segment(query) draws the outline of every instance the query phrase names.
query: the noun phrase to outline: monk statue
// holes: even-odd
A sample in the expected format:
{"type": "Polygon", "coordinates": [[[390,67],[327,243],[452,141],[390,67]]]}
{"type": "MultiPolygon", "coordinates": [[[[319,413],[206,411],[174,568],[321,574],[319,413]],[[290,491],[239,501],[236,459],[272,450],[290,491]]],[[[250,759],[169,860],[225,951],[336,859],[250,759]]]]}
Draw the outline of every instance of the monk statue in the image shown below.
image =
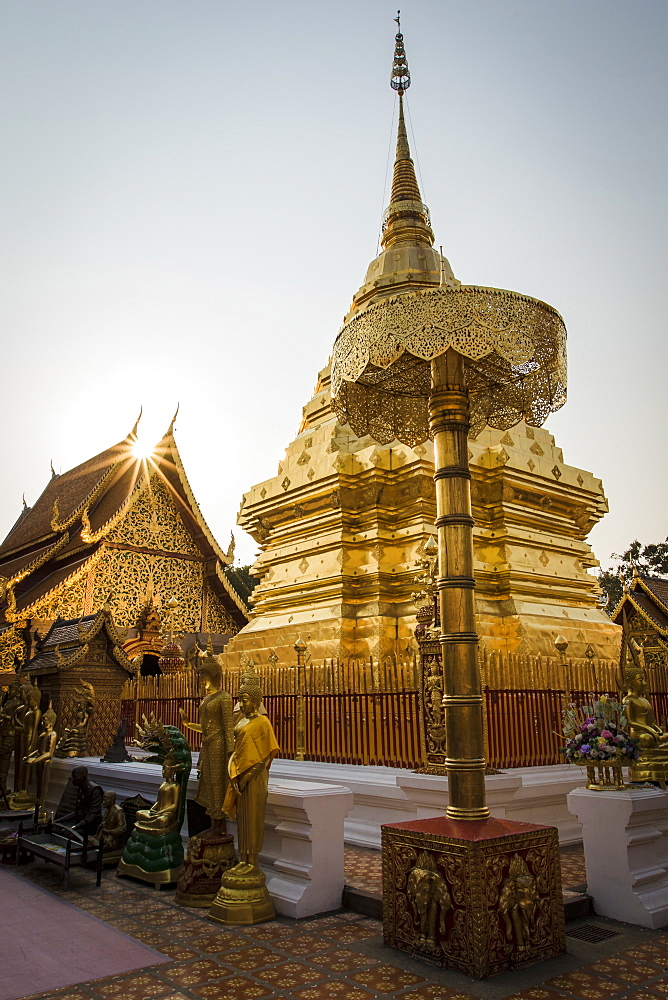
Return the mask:
{"type": "Polygon", "coordinates": [[[98,827],[94,837],[90,838],[90,842],[94,847],[102,841],[104,852],[111,852],[121,850],[125,843],[125,836],[127,827],[126,816],[122,807],[116,804],[116,793],[112,791],[106,791],[103,796],[102,804],[106,811],[104,817],[98,827]]]}
{"type": "Polygon", "coordinates": [[[60,758],[75,757],[88,757],[87,740],[87,732],[94,709],[95,692],[93,687],[90,683],[82,681],[77,692],[75,725],[65,729],[56,748],[55,756],[60,758]]]}
{"type": "Polygon", "coordinates": [[[77,792],[77,796],[74,811],[58,818],[56,825],[66,826],[83,837],[84,835],[93,836],[101,823],[102,815],[103,789],[90,780],[88,768],[82,765],[73,768],[71,775],[71,782],[77,792]]]}
{"type": "Polygon", "coordinates": [[[272,726],[267,716],[259,714],[262,694],[258,681],[250,677],[239,689],[239,704],[243,714],[234,729],[235,743],[228,770],[230,781],[223,807],[224,813],[231,819],[236,818],[240,862],[226,872],[209,914],[212,919],[229,924],[253,924],[274,918],[275,912],[267,892],[264,875],[258,866],[258,857],[263,844],[269,768],[279,749],[272,726]]]}
{"type": "Polygon", "coordinates": [[[14,715],[14,725],[18,739],[18,752],[15,764],[16,781],[11,803],[11,808],[15,810],[32,809],[35,804],[35,798],[29,792],[30,780],[32,776],[30,769],[26,763],[27,758],[33,753],[37,745],[41,716],[40,705],[41,693],[37,685],[27,684],[22,686],[23,703],[18,707],[14,715]]]}
{"type": "Polygon", "coordinates": [[[49,707],[42,717],[40,731],[35,749],[23,759],[27,768],[35,773],[35,802],[44,810],[47,798],[51,764],[57,741],[57,735],[55,731],[56,714],[50,701],[49,707]]]}
{"type": "Polygon", "coordinates": [[[668,778],[668,734],[657,725],[653,708],[645,693],[646,685],[646,673],[643,649],[632,639],[625,636],[623,642],[623,674],[627,691],[622,701],[627,721],[628,733],[639,741],[641,748],[641,757],[630,767],[629,774],[631,781],[648,781],[657,783],[664,789],[668,778]],[[632,660],[629,664],[629,653],[632,660]]]}
{"type": "Polygon", "coordinates": [[[177,762],[172,754],[168,754],[163,763],[162,768],[163,781],[159,787],[156,803],[148,810],[140,810],[136,813],[135,830],[140,830],[150,834],[163,835],[172,832],[178,828],[179,820],[180,785],[174,780],[178,769],[177,762]]]}
{"type": "Polygon", "coordinates": [[[5,804],[9,807],[7,780],[10,768],[11,758],[15,748],[15,737],[14,714],[21,704],[20,691],[20,681],[16,680],[10,684],[0,707],[0,798],[4,800],[5,804]]]}
{"type": "Polygon", "coordinates": [[[222,667],[213,654],[212,644],[209,639],[206,656],[198,662],[197,673],[204,681],[205,695],[199,706],[199,724],[189,721],[186,712],[181,708],[180,713],[184,727],[203,734],[198,766],[199,776],[198,792],[195,801],[204,807],[211,821],[211,829],[225,833],[225,821],[222,814],[222,808],[228,784],[228,763],[233,747],[233,705],[231,695],[222,689],[222,667]]]}

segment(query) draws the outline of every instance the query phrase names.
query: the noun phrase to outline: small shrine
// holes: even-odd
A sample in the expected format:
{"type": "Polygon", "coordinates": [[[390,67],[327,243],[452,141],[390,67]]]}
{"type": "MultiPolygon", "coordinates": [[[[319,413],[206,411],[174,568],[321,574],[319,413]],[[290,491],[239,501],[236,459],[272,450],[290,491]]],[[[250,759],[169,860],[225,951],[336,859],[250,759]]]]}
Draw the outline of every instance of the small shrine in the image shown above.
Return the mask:
{"type": "Polygon", "coordinates": [[[668,580],[654,577],[641,576],[636,573],[624,593],[611,615],[613,621],[624,628],[626,633],[642,647],[646,666],[650,669],[668,667],[668,580]]]}
{"type": "Polygon", "coordinates": [[[57,619],[45,636],[36,640],[34,656],[20,670],[19,679],[26,677],[40,688],[42,704],[52,704],[58,719],[58,730],[61,739],[56,750],[56,756],[101,756],[112,741],[121,722],[121,692],[126,681],[135,675],[135,667],[122,648],[122,635],[116,628],[109,607],[105,606],[96,614],[73,620],[57,619]]]}

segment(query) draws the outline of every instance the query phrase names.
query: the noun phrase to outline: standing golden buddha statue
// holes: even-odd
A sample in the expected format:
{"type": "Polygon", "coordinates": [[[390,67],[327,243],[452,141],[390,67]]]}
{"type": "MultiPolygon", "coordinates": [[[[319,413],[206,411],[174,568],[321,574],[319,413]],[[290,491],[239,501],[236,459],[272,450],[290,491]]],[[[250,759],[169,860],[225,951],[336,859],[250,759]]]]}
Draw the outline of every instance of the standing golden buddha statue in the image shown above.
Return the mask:
{"type": "Polygon", "coordinates": [[[35,798],[29,791],[32,774],[26,762],[37,746],[41,716],[40,706],[41,692],[36,685],[26,684],[21,687],[22,703],[17,709],[14,716],[14,723],[17,739],[17,745],[15,765],[15,787],[10,806],[14,810],[32,809],[35,804],[35,798]]]}
{"type": "Polygon", "coordinates": [[[262,847],[270,765],[280,749],[268,716],[259,714],[262,694],[258,681],[249,678],[239,691],[239,702],[243,715],[236,724],[234,751],[229,763],[230,782],[223,808],[226,815],[237,820],[240,862],[223,876],[221,887],[210,910],[210,918],[226,924],[254,924],[273,919],[275,911],[267,891],[265,877],[259,867],[258,858],[262,847]]]}
{"type": "Polygon", "coordinates": [[[57,742],[57,735],[55,731],[55,725],[57,717],[50,701],[49,707],[42,717],[40,731],[35,748],[32,752],[25,757],[23,762],[30,772],[34,769],[35,779],[35,801],[40,807],[41,815],[45,818],[45,811],[52,760],[57,742]]]}
{"type": "Polygon", "coordinates": [[[184,728],[203,734],[198,764],[199,780],[196,802],[204,808],[210,820],[210,828],[189,838],[188,850],[177,888],[177,901],[186,906],[208,907],[216,896],[223,873],[236,861],[233,837],[226,832],[223,810],[223,803],[229,782],[228,763],[233,747],[233,702],[230,694],[222,689],[222,666],[214,655],[210,638],[206,652],[197,659],[196,671],[204,684],[204,697],[199,706],[199,723],[190,722],[184,709],[179,710],[184,728]]]}

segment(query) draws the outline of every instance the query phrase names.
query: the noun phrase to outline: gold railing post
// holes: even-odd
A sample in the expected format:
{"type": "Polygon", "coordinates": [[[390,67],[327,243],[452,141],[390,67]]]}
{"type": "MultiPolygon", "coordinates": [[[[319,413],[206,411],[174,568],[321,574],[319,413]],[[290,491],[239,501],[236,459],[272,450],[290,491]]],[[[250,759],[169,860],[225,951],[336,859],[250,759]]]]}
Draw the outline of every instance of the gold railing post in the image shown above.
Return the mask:
{"type": "Polygon", "coordinates": [[[468,457],[469,401],[464,374],[464,358],[451,348],[431,362],[432,388],[429,403],[430,426],[434,441],[438,555],[438,585],[441,625],[440,638],[444,671],[444,704],[446,732],[446,766],[449,793],[448,818],[455,820],[482,820],[489,817],[485,794],[485,765],[483,719],[483,701],[477,657],[478,638],[475,625],[475,582],[473,574],[473,518],[471,513],[470,474],[468,457]]]}
{"type": "Polygon", "coordinates": [[[295,756],[295,761],[304,761],[306,750],[305,723],[305,657],[307,646],[300,637],[293,647],[297,655],[297,742],[295,756]]]}

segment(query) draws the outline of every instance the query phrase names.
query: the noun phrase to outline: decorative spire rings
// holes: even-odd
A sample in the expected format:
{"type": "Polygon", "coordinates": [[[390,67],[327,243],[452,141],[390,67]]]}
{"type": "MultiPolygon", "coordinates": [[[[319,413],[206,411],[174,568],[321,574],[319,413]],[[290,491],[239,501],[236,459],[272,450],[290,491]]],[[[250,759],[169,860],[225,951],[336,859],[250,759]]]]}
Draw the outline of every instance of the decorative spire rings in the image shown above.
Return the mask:
{"type": "Polygon", "coordinates": [[[403,36],[400,30],[400,11],[397,11],[397,16],[395,19],[399,29],[395,37],[395,46],[394,59],[390,82],[391,88],[398,92],[399,97],[401,98],[410,85],[411,81],[403,40],[403,36]]]}

